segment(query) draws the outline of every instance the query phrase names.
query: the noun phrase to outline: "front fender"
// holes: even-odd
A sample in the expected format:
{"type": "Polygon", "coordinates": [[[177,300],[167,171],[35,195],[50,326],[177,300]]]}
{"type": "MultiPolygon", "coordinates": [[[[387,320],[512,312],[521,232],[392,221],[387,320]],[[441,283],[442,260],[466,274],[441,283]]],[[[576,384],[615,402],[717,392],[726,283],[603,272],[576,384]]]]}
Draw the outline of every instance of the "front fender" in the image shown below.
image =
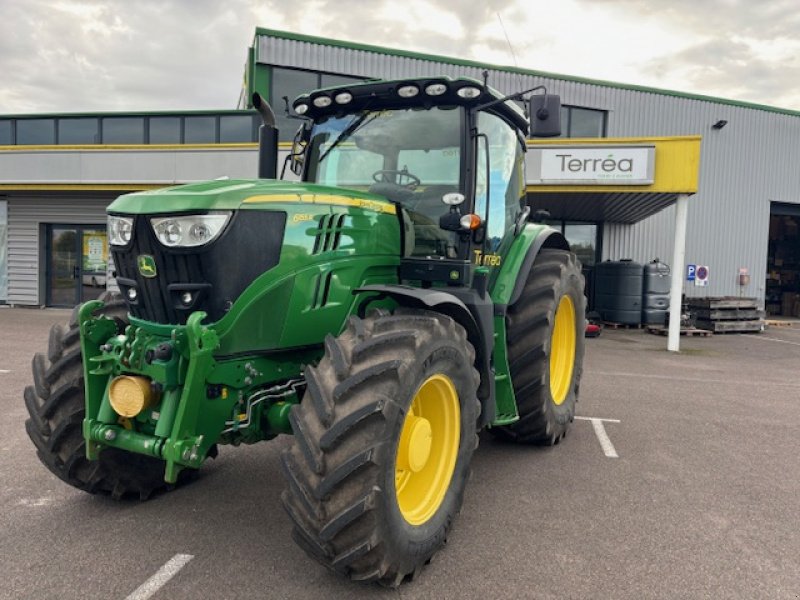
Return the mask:
{"type": "Polygon", "coordinates": [[[366,298],[358,307],[359,317],[364,317],[368,306],[371,302],[389,298],[401,306],[435,311],[449,316],[465,328],[469,342],[473,345],[476,353],[475,367],[479,370],[481,381],[478,391],[478,397],[482,407],[481,417],[478,424],[480,428],[493,422],[495,417],[495,378],[491,363],[491,359],[494,336],[491,299],[485,294],[482,298],[476,290],[469,288],[455,287],[448,290],[429,288],[420,288],[403,285],[370,285],[354,290],[354,293],[372,292],[377,295],[366,298]]]}
{"type": "Polygon", "coordinates": [[[546,225],[527,223],[520,234],[516,236],[504,257],[499,272],[490,284],[489,292],[496,306],[504,314],[505,307],[515,303],[521,294],[536,257],[542,248],[554,248],[570,251],[569,243],[560,232],[546,225]]]}

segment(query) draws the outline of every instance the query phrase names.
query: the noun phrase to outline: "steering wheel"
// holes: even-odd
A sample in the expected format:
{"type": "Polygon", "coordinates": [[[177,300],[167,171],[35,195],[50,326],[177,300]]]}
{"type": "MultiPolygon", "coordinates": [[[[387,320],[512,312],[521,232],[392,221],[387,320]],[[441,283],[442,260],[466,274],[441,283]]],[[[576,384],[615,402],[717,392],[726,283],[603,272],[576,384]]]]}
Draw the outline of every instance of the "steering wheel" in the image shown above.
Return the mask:
{"type": "Polygon", "coordinates": [[[410,173],[406,168],[402,170],[379,170],[372,174],[373,180],[377,183],[390,183],[407,189],[413,191],[418,187],[421,181],[418,177],[410,173]]]}

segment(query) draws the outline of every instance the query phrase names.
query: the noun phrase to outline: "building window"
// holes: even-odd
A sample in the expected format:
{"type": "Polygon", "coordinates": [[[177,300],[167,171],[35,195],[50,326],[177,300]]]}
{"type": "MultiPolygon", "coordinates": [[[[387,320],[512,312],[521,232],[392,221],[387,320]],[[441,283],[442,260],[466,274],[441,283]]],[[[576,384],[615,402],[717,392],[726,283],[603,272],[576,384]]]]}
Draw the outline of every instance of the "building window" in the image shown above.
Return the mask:
{"type": "MultiPolygon", "coordinates": [[[[269,94],[269,99],[276,116],[276,125],[279,130],[279,141],[291,141],[300,125],[300,121],[293,119],[286,115],[284,97],[288,98],[289,106],[300,95],[319,88],[343,85],[365,81],[364,78],[278,67],[271,67],[271,88],[269,94]]],[[[294,116],[294,111],[290,109],[290,113],[294,116]]]]}
{"type": "Polygon", "coordinates": [[[605,137],[606,117],[606,111],[570,106],[561,106],[561,125],[562,133],[560,137],[585,137],[590,138],[605,137]]]}
{"type": "Polygon", "coordinates": [[[220,116],[220,131],[219,142],[224,143],[255,142],[257,129],[254,115],[235,115],[231,116],[220,116]]]}
{"type": "Polygon", "coordinates": [[[12,134],[12,120],[0,120],[0,145],[11,145],[13,141],[12,134]]]}
{"type": "Polygon", "coordinates": [[[184,143],[189,144],[194,144],[215,143],[216,139],[216,119],[212,116],[193,116],[191,117],[186,117],[184,121],[185,125],[184,143]]]}
{"type": "Polygon", "coordinates": [[[63,118],[58,120],[58,144],[95,144],[99,142],[99,135],[98,120],[95,118],[63,118]]]}
{"type": "Polygon", "coordinates": [[[55,143],[55,123],[54,119],[20,119],[16,121],[17,129],[17,136],[16,143],[20,145],[51,145],[55,143]]]}
{"type": "Polygon", "coordinates": [[[118,117],[116,118],[103,118],[102,123],[102,140],[104,144],[144,144],[144,119],[140,117],[118,117]]]}
{"type": "Polygon", "coordinates": [[[593,223],[570,221],[555,220],[547,222],[549,225],[562,233],[569,243],[572,251],[581,262],[584,267],[593,267],[599,260],[601,249],[599,241],[599,228],[597,223],[593,223]]]}
{"type": "Polygon", "coordinates": [[[149,143],[154,144],[179,144],[181,141],[181,121],[180,117],[164,116],[166,117],[150,117],[148,126],[149,130],[149,143]]]}

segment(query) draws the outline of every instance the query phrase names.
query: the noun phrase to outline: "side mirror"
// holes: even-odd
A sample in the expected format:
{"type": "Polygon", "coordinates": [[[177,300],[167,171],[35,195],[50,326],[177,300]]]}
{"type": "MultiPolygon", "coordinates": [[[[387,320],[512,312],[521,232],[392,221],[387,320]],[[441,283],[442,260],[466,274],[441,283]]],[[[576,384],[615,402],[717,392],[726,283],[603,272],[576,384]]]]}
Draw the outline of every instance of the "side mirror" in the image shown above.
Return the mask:
{"type": "Polygon", "coordinates": [[[299,128],[294,138],[289,158],[290,162],[290,169],[294,174],[298,176],[302,174],[306,149],[310,136],[310,129],[305,126],[299,128]]]}
{"type": "Polygon", "coordinates": [[[556,137],[561,135],[560,120],[560,111],[561,105],[559,96],[551,94],[538,94],[530,97],[530,137],[556,137]]]}

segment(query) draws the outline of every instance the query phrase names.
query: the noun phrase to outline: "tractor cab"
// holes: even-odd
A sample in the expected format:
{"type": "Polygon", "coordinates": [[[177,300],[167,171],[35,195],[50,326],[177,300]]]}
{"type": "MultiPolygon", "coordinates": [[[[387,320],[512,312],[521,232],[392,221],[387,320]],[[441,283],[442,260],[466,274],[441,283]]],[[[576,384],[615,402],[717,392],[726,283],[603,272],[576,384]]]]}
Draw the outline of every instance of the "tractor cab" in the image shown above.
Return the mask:
{"type": "MultiPolygon", "coordinates": [[[[293,105],[295,112],[308,120],[298,133],[289,160],[293,170],[306,182],[378,194],[397,204],[404,228],[402,278],[456,285],[469,283],[470,265],[499,266],[503,252],[526,219],[524,165],[525,137],[530,132],[526,113],[512,100],[520,95],[508,97],[473,79],[438,78],[368,83],[319,90],[297,98],[293,105]]],[[[558,135],[557,96],[539,96],[549,104],[543,113],[540,100],[534,135],[558,135]]]]}

